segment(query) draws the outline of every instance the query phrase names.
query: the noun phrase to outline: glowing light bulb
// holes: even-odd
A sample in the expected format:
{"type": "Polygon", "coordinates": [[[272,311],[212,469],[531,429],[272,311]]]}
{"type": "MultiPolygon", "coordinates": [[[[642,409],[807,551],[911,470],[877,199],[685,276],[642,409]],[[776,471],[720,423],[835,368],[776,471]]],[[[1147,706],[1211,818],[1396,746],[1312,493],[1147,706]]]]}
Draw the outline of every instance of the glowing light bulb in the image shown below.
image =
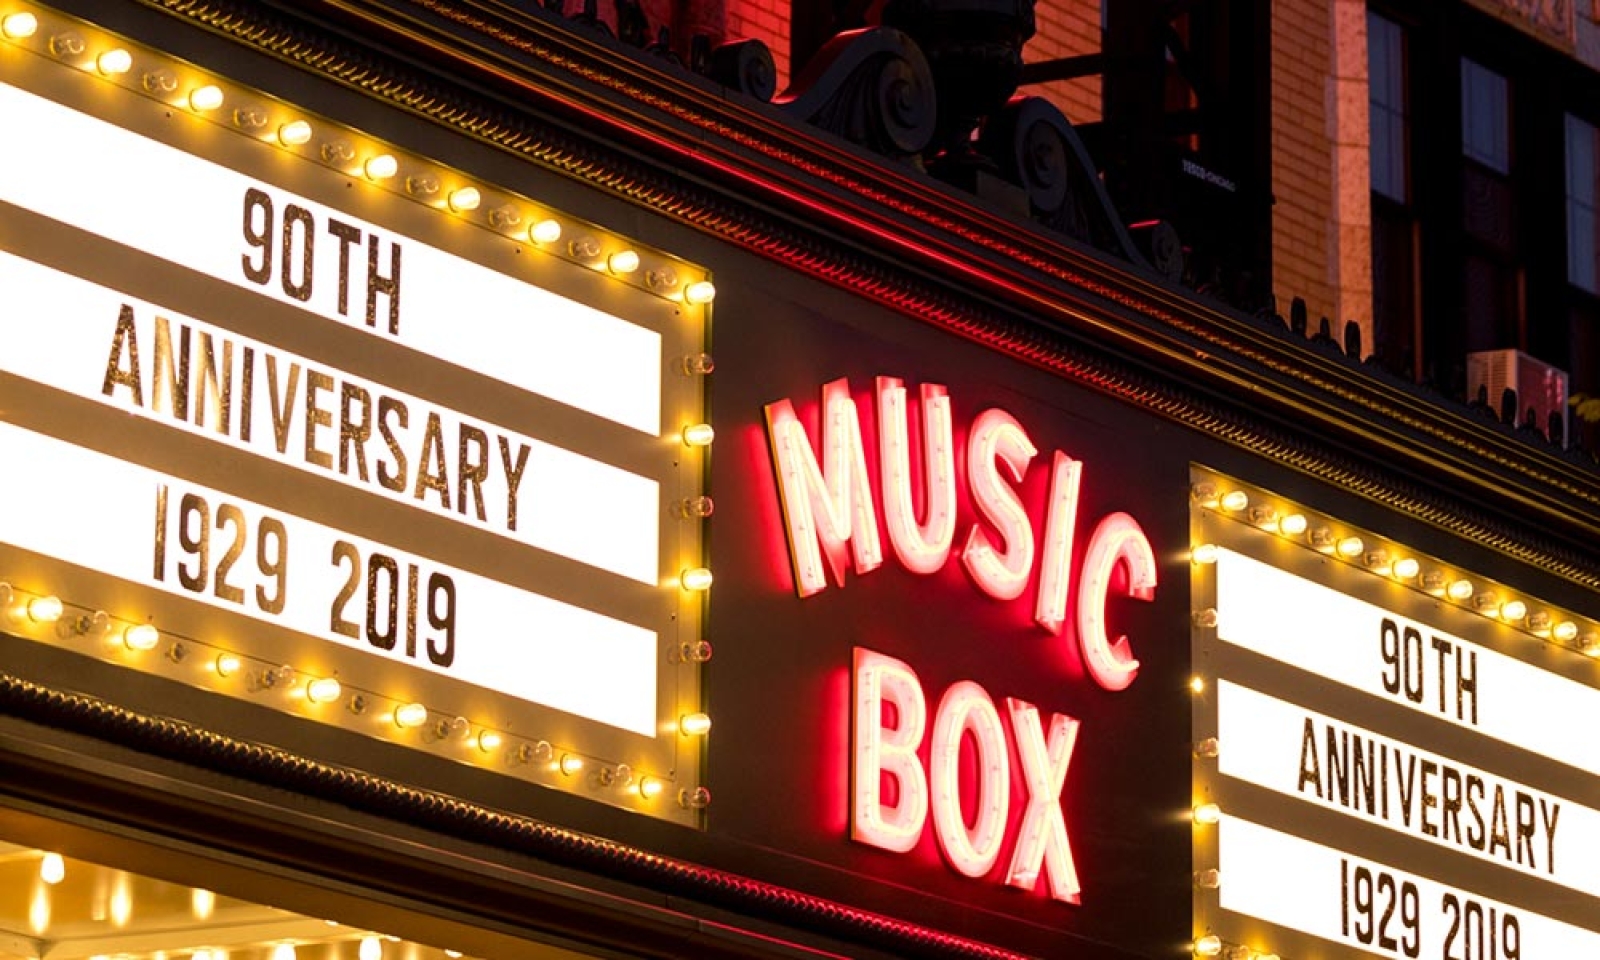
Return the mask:
{"type": "Polygon", "coordinates": [[[1222,949],[1222,942],[1220,938],[1214,935],[1208,935],[1195,940],[1194,951],[1195,956],[1212,957],[1219,955],[1222,949]]]}
{"type": "Polygon", "coordinates": [[[713,580],[712,572],[707,568],[697,567],[683,570],[680,575],[680,583],[683,589],[690,591],[705,591],[711,587],[713,580]]]}
{"type": "Polygon", "coordinates": [[[611,254],[607,260],[607,267],[610,272],[617,274],[630,274],[638,270],[640,263],[639,255],[634,250],[623,250],[611,254]]]}
{"type": "Polygon", "coordinates": [[[151,623],[129,625],[123,632],[123,642],[130,649],[142,651],[152,650],[159,643],[160,637],[159,631],[151,623]]]}
{"type": "Polygon", "coordinates": [[[402,728],[414,728],[419,727],[426,723],[429,712],[424,704],[412,702],[396,707],[393,714],[395,723],[402,728]]]}
{"type": "Polygon", "coordinates": [[[195,887],[191,892],[191,912],[196,919],[204,920],[208,919],[214,914],[216,903],[216,895],[212,891],[195,887]]]}
{"type": "Polygon", "coordinates": [[[121,48],[114,48],[99,55],[96,59],[96,68],[102,75],[111,76],[126,74],[131,70],[133,60],[129,51],[121,48]]]}
{"type": "Polygon", "coordinates": [[[61,618],[64,608],[62,602],[58,597],[51,595],[33,598],[27,605],[27,613],[29,618],[36,622],[43,623],[53,623],[61,618]]]}
{"type": "Polygon", "coordinates": [[[230,677],[238,673],[242,666],[241,660],[237,655],[230,653],[222,653],[217,656],[214,665],[218,675],[224,677],[230,677]]]}
{"type": "Polygon", "coordinates": [[[689,284],[684,288],[683,295],[684,302],[693,305],[701,305],[712,302],[716,295],[716,289],[710,281],[697,281],[689,284]]]}
{"type": "Polygon", "coordinates": [[[1450,583],[1447,589],[1447,595],[1452,599],[1458,601],[1464,601],[1473,597],[1475,589],[1470,580],[1459,579],[1450,583]]]}
{"type": "Polygon", "coordinates": [[[296,949],[294,945],[290,943],[279,943],[273,949],[271,955],[271,960],[296,960],[296,949]]]}
{"type": "Polygon", "coordinates": [[[1221,809],[1216,803],[1207,803],[1193,807],[1192,818],[1196,824],[1211,825],[1218,823],[1221,818],[1221,809]]]}
{"type": "Polygon", "coordinates": [[[187,98],[190,108],[198,112],[207,112],[220,108],[224,101],[224,92],[216,85],[205,85],[192,90],[187,98]]]}
{"type": "Polygon", "coordinates": [[[311,124],[303,120],[295,120],[280,126],[277,135],[280,142],[286,145],[300,145],[310,141],[312,134],[311,124]]]}
{"type": "Polygon", "coordinates": [[[1349,536],[1339,540],[1336,548],[1338,553],[1345,558],[1353,558],[1362,554],[1365,546],[1361,538],[1356,536],[1349,536]]]}
{"type": "Polygon", "coordinates": [[[559,768],[561,773],[566,776],[572,776],[582,771],[584,767],[584,762],[582,758],[572,754],[563,754],[559,762],[559,768]]]}
{"type": "Polygon", "coordinates": [[[503,738],[498,732],[486,729],[481,731],[477,739],[479,749],[487,753],[491,753],[500,749],[503,744],[503,738]]]}
{"type": "Polygon", "coordinates": [[[654,799],[664,791],[664,783],[658,778],[646,776],[640,779],[638,786],[638,791],[642,798],[648,800],[654,799]]]}
{"type": "Polygon", "coordinates": [[[690,736],[702,736],[708,733],[711,728],[712,722],[708,714],[701,712],[696,712],[681,716],[678,725],[681,733],[690,736]]]}
{"type": "Polygon", "coordinates": [[[383,954],[382,942],[380,938],[371,935],[361,938],[358,951],[358,960],[380,960],[383,954]]]}
{"type": "Polygon", "coordinates": [[[1511,600],[1501,605],[1499,613],[1501,618],[1509,622],[1518,622],[1523,620],[1527,617],[1528,611],[1526,603],[1519,600],[1511,600]]]}
{"type": "Polygon", "coordinates": [[[453,211],[464,212],[475,210],[481,205],[481,192],[475,188],[469,186],[459,188],[451,192],[448,196],[448,204],[453,211]]]}
{"type": "Polygon", "coordinates": [[[369,158],[363,163],[363,171],[368,178],[377,181],[389,179],[397,175],[399,166],[398,161],[392,154],[380,154],[369,158]]]}
{"type": "Polygon", "coordinates": [[[533,242],[541,244],[549,244],[557,242],[562,236],[562,227],[558,221],[551,219],[544,219],[533,224],[529,229],[529,237],[533,242]]]}
{"type": "Polygon", "coordinates": [[[38,30],[38,20],[34,14],[25,12],[7,14],[0,22],[0,32],[10,39],[23,39],[33,36],[38,30]]]}
{"type": "Polygon", "coordinates": [[[342,694],[342,684],[335,677],[316,678],[307,684],[307,698],[313,703],[328,703],[338,700],[342,694]]]}
{"type": "Polygon", "coordinates": [[[46,853],[40,863],[39,875],[44,884],[55,885],[61,883],[65,876],[65,862],[61,855],[53,852],[46,853]]]}
{"type": "Polygon", "coordinates": [[[1569,642],[1576,638],[1578,634],[1578,628],[1577,624],[1571,621],[1563,621],[1555,625],[1552,632],[1554,637],[1558,640],[1565,642],[1569,642]]]}
{"type": "Polygon", "coordinates": [[[1218,555],[1218,547],[1214,544],[1198,544],[1191,550],[1191,558],[1194,563],[1203,565],[1215,563],[1218,555]]]}
{"type": "Polygon", "coordinates": [[[1278,526],[1280,533],[1289,536],[1298,536],[1304,533],[1308,526],[1308,520],[1303,514],[1291,513],[1279,519],[1278,526]]]}
{"type": "Polygon", "coordinates": [[[1231,512],[1237,512],[1245,509],[1249,503],[1249,495],[1243,490],[1232,490],[1220,497],[1219,503],[1222,508],[1231,512]]]}
{"type": "Polygon", "coordinates": [[[1188,685],[1193,694],[1203,694],[1206,688],[1206,683],[1203,677],[1199,675],[1195,675],[1190,678],[1188,685]]]}
{"type": "Polygon", "coordinates": [[[1413,557],[1404,557],[1395,562],[1392,569],[1393,576],[1402,580],[1411,580],[1416,578],[1420,571],[1420,562],[1413,557]]]}
{"type": "Polygon", "coordinates": [[[714,428],[708,423],[699,423],[683,427],[681,437],[684,444],[691,447],[702,447],[709,446],[715,438],[714,428]]]}

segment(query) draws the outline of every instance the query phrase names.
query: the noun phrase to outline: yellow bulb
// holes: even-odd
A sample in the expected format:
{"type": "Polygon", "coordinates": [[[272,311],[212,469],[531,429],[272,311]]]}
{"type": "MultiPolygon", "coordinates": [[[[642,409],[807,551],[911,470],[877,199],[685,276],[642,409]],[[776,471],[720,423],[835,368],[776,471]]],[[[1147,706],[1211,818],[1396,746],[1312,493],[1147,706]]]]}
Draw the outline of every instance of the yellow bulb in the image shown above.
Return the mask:
{"type": "Polygon", "coordinates": [[[710,588],[714,579],[712,573],[708,568],[698,567],[683,570],[680,575],[680,583],[683,589],[691,591],[704,591],[710,588]]]}
{"type": "Polygon", "coordinates": [[[96,66],[100,73],[107,76],[126,74],[132,68],[132,56],[126,49],[116,48],[99,55],[96,59],[96,66]]]}
{"type": "Polygon", "coordinates": [[[1464,601],[1474,596],[1474,586],[1469,580],[1459,579],[1450,583],[1447,593],[1450,598],[1457,601],[1464,601]]]}
{"type": "Polygon", "coordinates": [[[448,203],[452,210],[459,212],[467,212],[477,209],[481,202],[481,193],[474,187],[463,187],[450,192],[448,199],[448,203]]]}
{"type": "Polygon", "coordinates": [[[281,943],[275,946],[271,954],[271,960],[296,960],[296,950],[294,945],[289,943],[281,943]]]}
{"type": "Polygon", "coordinates": [[[1394,562],[1392,573],[1397,579],[1408,580],[1416,578],[1420,570],[1420,562],[1414,558],[1406,557],[1394,562]]]}
{"type": "Polygon", "coordinates": [[[56,853],[46,853],[41,862],[39,874],[42,881],[47,884],[54,885],[61,883],[65,876],[65,863],[61,855],[56,853]]]}
{"type": "Polygon", "coordinates": [[[1502,619],[1511,622],[1521,621],[1526,618],[1528,610],[1525,602],[1518,600],[1511,600],[1500,606],[1500,615],[1502,619]]]}
{"type": "Polygon", "coordinates": [[[1360,537],[1350,536],[1339,540],[1336,549],[1341,556],[1351,558],[1361,555],[1364,550],[1364,543],[1360,537]]]}
{"type": "Polygon", "coordinates": [[[1214,544],[1198,544],[1191,550],[1191,559],[1195,564],[1214,564],[1218,556],[1218,547],[1214,544]]]}
{"type": "Polygon", "coordinates": [[[215,661],[215,669],[219,676],[229,677],[238,673],[242,666],[242,662],[237,655],[229,653],[223,653],[218,655],[215,661]]]}
{"type": "Polygon", "coordinates": [[[278,140],[285,145],[300,145],[310,141],[312,134],[311,124],[303,120],[295,120],[280,126],[278,130],[278,140]]]}
{"type": "Polygon", "coordinates": [[[414,728],[419,727],[426,723],[428,716],[427,707],[420,703],[407,703],[396,708],[394,712],[394,720],[397,725],[403,728],[414,728]]]}
{"type": "Polygon", "coordinates": [[[159,631],[151,624],[143,624],[131,625],[123,630],[123,639],[126,646],[134,650],[147,651],[154,648],[159,642],[160,638],[159,631]]]}
{"type": "Polygon", "coordinates": [[[1562,621],[1553,628],[1553,637],[1564,642],[1569,642],[1578,636],[1578,628],[1577,624],[1571,621],[1562,621]]]}
{"type": "Polygon", "coordinates": [[[1221,818],[1221,809],[1216,803],[1205,803],[1193,808],[1192,815],[1193,821],[1198,824],[1209,825],[1218,823],[1221,818]]]}
{"type": "Polygon", "coordinates": [[[683,291],[683,298],[686,303],[693,305],[700,305],[712,302],[716,295],[716,289],[710,281],[697,281],[686,286],[683,291]]]}
{"type": "Polygon", "coordinates": [[[664,785],[662,781],[654,777],[642,777],[637,788],[642,798],[649,800],[659,796],[664,790],[664,785]]]}
{"type": "Polygon", "coordinates": [[[1189,687],[1192,693],[1197,694],[1205,693],[1206,685],[1204,678],[1198,675],[1193,675],[1189,682],[1189,687]]]}
{"type": "Polygon", "coordinates": [[[546,219],[533,224],[529,229],[529,237],[533,242],[541,244],[549,244],[558,241],[562,234],[562,227],[558,221],[551,219],[546,219]]]}
{"type": "Polygon", "coordinates": [[[584,767],[584,762],[582,758],[572,754],[563,754],[559,762],[559,768],[562,774],[568,776],[572,776],[582,771],[584,767]]]}
{"type": "Polygon", "coordinates": [[[23,39],[33,36],[38,28],[38,22],[34,13],[20,12],[7,15],[0,22],[0,33],[11,39],[23,39]]]}
{"type": "Polygon", "coordinates": [[[59,598],[52,595],[39,597],[30,600],[27,606],[27,611],[29,618],[36,622],[49,623],[59,620],[63,612],[63,604],[59,598]]]}
{"type": "Polygon", "coordinates": [[[480,749],[485,752],[493,752],[499,749],[503,743],[503,738],[498,732],[491,730],[483,730],[479,735],[477,742],[480,749]]]}
{"type": "Polygon", "coordinates": [[[328,703],[339,699],[342,694],[342,685],[338,679],[330,677],[314,679],[307,686],[307,698],[315,703],[328,703]]]}
{"type": "Polygon", "coordinates": [[[640,265],[639,255],[633,250],[623,250],[612,254],[608,257],[607,266],[610,271],[617,274],[630,274],[636,271],[640,265]]]}
{"type": "Polygon", "coordinates": [[[1303,514],[1293,513],[1281,518],[1278,522],[1278,528],[1282,534],[1290,536],[1297,536],[1304,533],[1308,525],[1308,520],[1303,514]]]}
{"type": "Polygon", "coordinates": [[[1211,957],[1219,955],[1222,949],[1222,942],[1220,938],[1214,935],[1209,935],[1196,940],[1194,946],[1194,952],[1196,956],[1211,957]]]}
{"type": "Polygon", "coordinates": [[[384,180],[394,177],[398,172],[398,161],[394,156],[387,154],[381,154],[370,158],[364,163],[363,168],[367,177],[374,180],[384,180]]]}
{"type": "Polygon", "coordinates": [[[708,714],[701,712],[697,712],[681,716],[679,722],[679,729],[682,734],[690,736],[702,736],[708,733],[711,728],[712,722],[708,714]]]}
{"type": "Polygon", "coordinates": [[[224,101],[223,91],[215,85],[206,85],[195,89],[187,96],[190,108],[198,112],[205,112],[214,110],[220,107],[224,101]]]}
{"type": "Polygon", "coordinates": [[[366,936],[361,939],[358,950],[358,960],[381,960],[383,949],[381,939],[375,936],[366,936]]]}
{"type": "Polygon", "coordinates": [[[681,433],[682,440],[685,445],[692,447],[703,447],[708,446],[713,442],[715,435],[714,429],[710,424],[700,423],[684,427],[681,433]]]}
{"type": "Polygon", "coordinates": [[[1242,511],[1249,504],[1249,496],[1244,490],[1233,490],[1222,496],[1219,503],[1223,509],[1233,512],[1242,511]]]}

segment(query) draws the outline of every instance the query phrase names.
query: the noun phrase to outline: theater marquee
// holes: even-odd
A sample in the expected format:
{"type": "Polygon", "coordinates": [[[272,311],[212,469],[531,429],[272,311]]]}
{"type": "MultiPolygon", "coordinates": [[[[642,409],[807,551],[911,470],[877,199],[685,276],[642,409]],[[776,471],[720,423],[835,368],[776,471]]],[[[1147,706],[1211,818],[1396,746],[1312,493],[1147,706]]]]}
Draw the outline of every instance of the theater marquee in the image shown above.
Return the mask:
{"type": "Polygon", "coordinates": [[[1593,621],[1420,551],[1219,475],[1196,472],[1193,521],[1196,658],[1206,690],[1197,700],[1196,810],[1203,824],[1197,833],[1197,938],[1215,938],[1205,946],[1263,954],[1498,960],[1527,960],[1592,955],[1600,950],[1600,868],[1591,853],[1600,843],[1600,748],[1578,719],[1600,710],[1594,656],[1600,652],[1600,630],[1593,621]]]}
{"type": "Polygon", "coordinates": [[[7,632],[614,804],[685,822],[700,820],[700,745],[679,720],[699,713],[703,574],[706,333],[711,288],[705,272],[501,187],[41,7],[0,9],[0,111],[8,129],[0,153],[0,442],[12,467],[0,530],[0,578],[7,632]]]}

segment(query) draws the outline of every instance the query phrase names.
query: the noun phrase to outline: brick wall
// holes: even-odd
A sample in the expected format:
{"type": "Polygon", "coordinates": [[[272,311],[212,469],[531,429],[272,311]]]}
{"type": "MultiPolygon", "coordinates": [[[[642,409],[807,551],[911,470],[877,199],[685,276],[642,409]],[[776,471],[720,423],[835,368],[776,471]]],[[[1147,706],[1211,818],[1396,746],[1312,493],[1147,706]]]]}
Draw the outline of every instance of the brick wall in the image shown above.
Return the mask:
{"type": "Polygon", "coordinates": [[[1359,0],[1281,0],[1272,5],[1272,188],[1274,196],[1272,243],[1274,292],[1285,315],[1293,296],[1305,298],[1313,329],[1322,315],[1334,321],[1335,338],[1341,337],[1345,320],[1362,323],[1364,350],[1371,346],[1371,257],[1365,5],[1359,0]]]}
{"type": "MultiPolygon", "coordinates": [[[[1035,5],[1037,32],[1024,49],[1024,61],[1029,63],[1101,52],[1100,0],[1053,0],[1035,5]]],[[[1030,86],[1019,92],[1045,97],[1055,103],[1074,124],[1097,122],[1101,119],[1101,83],[1099,75],[1030,86]]]]}
{"type": "Polygon", "coordinates": [[[789,55],[791,34],[790,29],[789,0],[726,0],[725,11],[726,34],[729,40],[752,39],[761,40],[771,49],[777,68],[778,79],[777,89],[780,93],[788,87],[791,74],[789,55]]]}

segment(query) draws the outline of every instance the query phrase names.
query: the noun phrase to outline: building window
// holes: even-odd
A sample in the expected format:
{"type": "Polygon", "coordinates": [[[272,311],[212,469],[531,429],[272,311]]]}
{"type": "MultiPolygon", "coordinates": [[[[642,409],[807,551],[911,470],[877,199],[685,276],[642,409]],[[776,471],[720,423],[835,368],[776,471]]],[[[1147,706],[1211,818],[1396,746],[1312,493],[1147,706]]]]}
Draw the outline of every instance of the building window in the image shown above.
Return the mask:
{"type": "Polygon", "coordinates": [[[1508,106],[1508,86],[1506,78],[1464,57],[1461,63],[1461,83],[1463,150],[1465,155],[1497,173],[1509,175],[1511,163],[1508,106]]]}
{"type": "Polygon", "coordinates": [[[1404,33],[1398,24],[1369,10],[1367,17],[1368,24],[1370,160],[1372,190],[1399,203],[1408,202],[1406,150],[1409,130],[1406,110],[1404,33]]]}
{"type": "Polygon", "coordinates": [[[1600,279],[1597,275],[1597,230],[1600,226],[1596,213],[1600,169],[1597,169],[1597,143],[1600,133],[1594,126],[1569,114],[1566,118],[1566,172],[1567,276],[1571,284],[1591,293],[1600,294],[1600,279]]]}

